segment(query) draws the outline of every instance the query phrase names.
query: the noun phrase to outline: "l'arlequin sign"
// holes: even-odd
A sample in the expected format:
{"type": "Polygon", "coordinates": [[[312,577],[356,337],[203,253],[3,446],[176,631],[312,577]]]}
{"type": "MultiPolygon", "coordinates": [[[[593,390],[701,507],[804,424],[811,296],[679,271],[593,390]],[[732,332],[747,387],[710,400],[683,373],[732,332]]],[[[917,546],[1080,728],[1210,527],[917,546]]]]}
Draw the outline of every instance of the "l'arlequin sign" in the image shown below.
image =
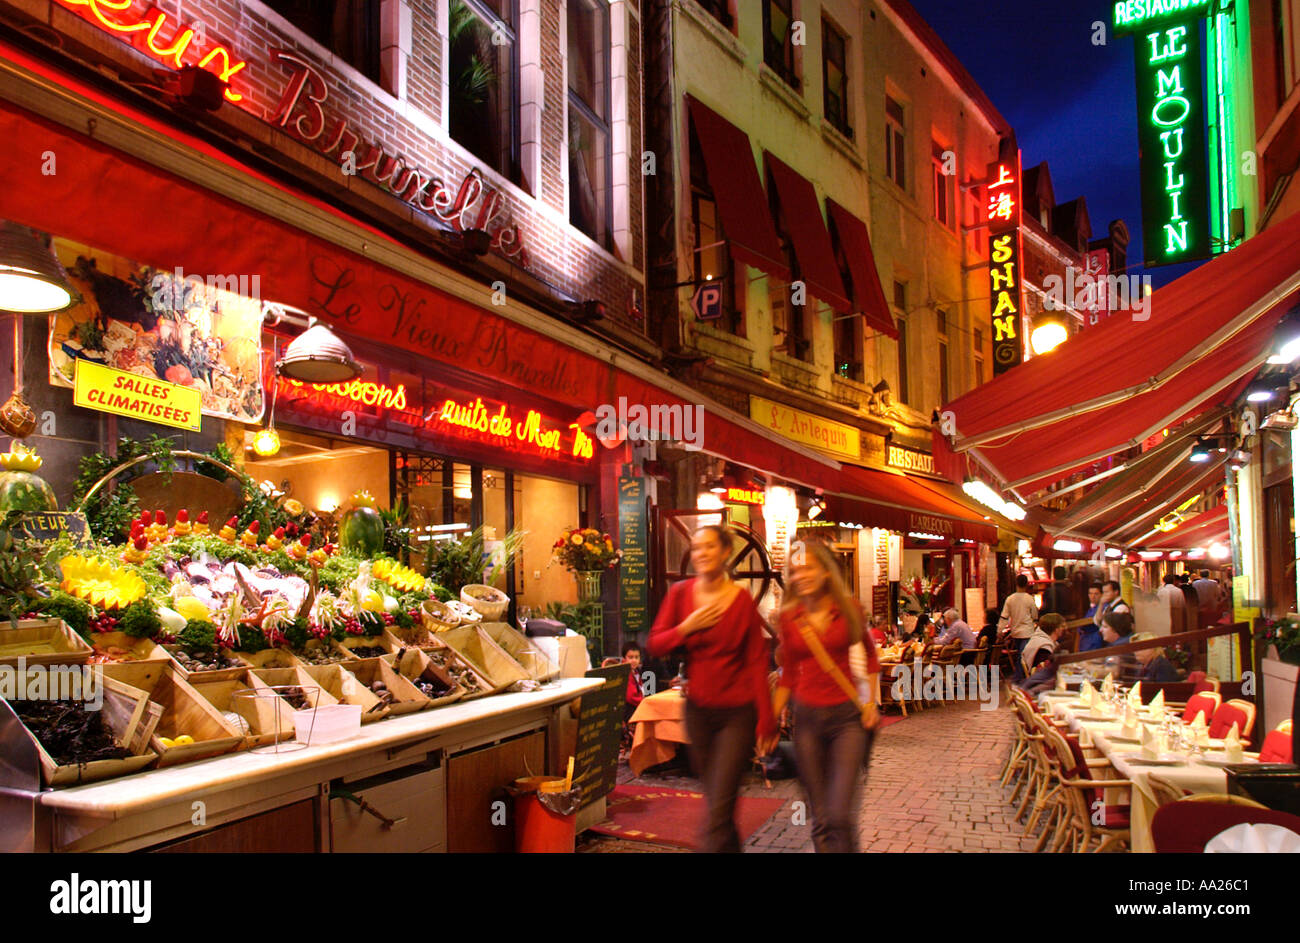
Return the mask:
{"type": "Polygon", "coordinates": [[[857,461],[861,454],[860,434],[856,428],[797,410],[756,396],[750,396],[750,418],[766,427],[792,440],[838,456],[857,461]]]}
{"type": "Polygon", "coordinates": [[[74,400],[76,405],[127,417],[198,432],[201,427],[202,396],[199,390],[106,367],[85,359],[79,359],[75,361],[74,400]]]}

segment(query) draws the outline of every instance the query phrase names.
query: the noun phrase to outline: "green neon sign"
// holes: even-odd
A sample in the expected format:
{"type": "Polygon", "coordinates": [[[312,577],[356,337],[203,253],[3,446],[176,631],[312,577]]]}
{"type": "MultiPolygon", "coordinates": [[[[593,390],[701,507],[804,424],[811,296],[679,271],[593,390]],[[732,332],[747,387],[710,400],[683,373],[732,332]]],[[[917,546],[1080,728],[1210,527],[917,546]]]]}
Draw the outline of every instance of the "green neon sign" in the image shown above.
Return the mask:
{"type": "Polygon", "coordinates": [[[1117,0],[1113,6],[1113,30],[1116,35],[1123,35],[1158,26],[1190,16],[1202,16],[1209,12],[1212,0],[1117,0]]]}
{"type": "Polygon", "coordinates": [[[1135,62],[1143,207],[1144,261],[1148,266],[1178,263],[1207,257],[1211,254],[1204,82],[1200,22],[1193,19],[1144,31],[1135,37],[1135,62]]]}

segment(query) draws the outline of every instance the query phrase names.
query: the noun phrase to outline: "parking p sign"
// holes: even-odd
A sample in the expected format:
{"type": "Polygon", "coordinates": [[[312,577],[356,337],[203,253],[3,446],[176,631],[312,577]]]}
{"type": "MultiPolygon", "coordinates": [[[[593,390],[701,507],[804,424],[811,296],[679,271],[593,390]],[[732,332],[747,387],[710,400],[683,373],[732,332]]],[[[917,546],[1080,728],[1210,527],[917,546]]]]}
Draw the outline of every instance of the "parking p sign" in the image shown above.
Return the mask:
{"type": "Polygon", "coordinates": [[[720,317],[722,313],[722,287],[719,283],[707,282],[699,287],[694,294],[691,303],[692,308],[698,320],[714,320],[720,317]]]}

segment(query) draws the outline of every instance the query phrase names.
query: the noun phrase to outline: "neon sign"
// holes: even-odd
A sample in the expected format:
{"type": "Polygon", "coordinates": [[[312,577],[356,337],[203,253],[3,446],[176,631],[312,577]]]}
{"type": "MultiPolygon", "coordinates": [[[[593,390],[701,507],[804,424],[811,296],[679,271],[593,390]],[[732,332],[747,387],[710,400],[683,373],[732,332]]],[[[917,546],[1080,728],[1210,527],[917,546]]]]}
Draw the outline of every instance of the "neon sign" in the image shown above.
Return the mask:
{"type": "MultiPolygon", "coordinates": [[[[473,402],[462,404],[453,399],[445,400],[433,422],[438,425],[463,430],[496,440],[502,444],[515,444],[532,447],[557,456],[565,454],[562,443],[563,434],[560,429],[543,427],[541,414],[535,410],[529,410],[521,422],[509,414],[508,407],[504,404],[494,411],[478,398],[473,402]]],[[[575,432],[570,457],[586,460],[592,459],[594,452],[593,440],[574,422],[568,428],[575,432]]]]}
{"type": "Polygon", "coordinates": [[[990,164],[985,217],[989,232],[989,274],[994,368],[995,376],[1022,362],[1023,356],[1020,328],[1023,299],[1020,276],[1021,241],[1020,232],[1021,208],[1020,159],[1018,151],[1013,161],[990,164]]]}
{"type": "Polygon", "coordinates": [[[726,495],[727,501],[761,506],[765,504],[765,492],[762,490],[750,489],[745,489],[734,487],[728,487],[726,495]]]}
{"type": "Polygon", "coordinates": [[[279,381],[286,385],[291,392],[310,391],[316,398],[331,397],[348,400],[364,405],[403,411],[407,409],[406,389],[403,383],[394,387],[370,381],[355,380],[344,383],[326,384],[310,384],[282,377],[279,381]]]}
{"type": "MultiPolygon", "coordinates": [[[[176,69],[183,68],[183,60],[202,31],[190,26],[182,28],[178,24],[174,29],[169,43],[165,46],[160,43],[160,36],[169,15],[152,5],[147,6],[143,13],[131,12],[137,0],[58,0],[61,4],[79,13],[83,19],[115,35],[126,37],[142,52],[176,69]]],[[[240,102],[244,97],[230,87],[230,78],[247,66],[247,61],[235,58],[226,46],[218,43],[210,45],[206,53],[194,48],[197,67],[215,74],[226,86],[223,96],[232,103],[240,102]]]]}
{"type": "Polygon", "coordinates": [[[1170,264],[1208,257],[1211,252],[1208,206],[1208,171],[1200,24],[1194,19],[1175,25],[1166,26],[1135,37],[1139,139],[1143,208],[1144,261],[1148,265],[1170,264]]]}
{"type": "Polygon", "coordinates": [[[1156,21],[1165,22],[1180,17],[1191,15],[1205,15],[1210,5],[1209,0],[1120,0],[1113,5],[1113,28],[1116,35],[1130,33],[1155,25],[1156,21]]]}

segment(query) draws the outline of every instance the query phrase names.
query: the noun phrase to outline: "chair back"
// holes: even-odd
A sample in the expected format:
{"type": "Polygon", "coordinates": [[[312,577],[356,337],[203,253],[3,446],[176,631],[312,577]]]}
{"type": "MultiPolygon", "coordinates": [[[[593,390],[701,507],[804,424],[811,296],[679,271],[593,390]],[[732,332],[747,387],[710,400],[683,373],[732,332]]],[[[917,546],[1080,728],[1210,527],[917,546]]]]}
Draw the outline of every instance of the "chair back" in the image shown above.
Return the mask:
{"type": "Polygon", "coordinates": [[[1220,679],[1208,677],[1204,671],[1195,671],[1188,674],[1187,680],[1194,683],[1193,695],[1205,692],[1220,692],[1220,679]]]}
{"type": "Polygon", "coordinates": [[[1233,699],[1218,707],[1209,726],[1209,737],[1214,738],[1224,738],[1235,722],[1238,726],[1238,730],[1241,737],[1249,738],[1254,721],[1255,704],[1239,699],[1233,699]]]}
{"type": "Polygon", "coordinates": [[[1184,723],[1192,723],[1198,713],[1203,714],[1207,724],[1219,708],[1221,701],[1221,696],[1216,692],[1204,692],[1193,695],[1187,702],[1182,718],[1184,723]]]}
{"type": "Polygon", "coordinates": [[[1153,817],[1151,828],[1156,853],[1202,853],[1207,843],[1214,837],[1232,826],[1243,823],[1279,825],[1300,834],[1300,816],[1264,808],[1217,802],[1201,801],[1197,795],[1159,807],[1153,817]]]}
{"type": "Polygon", "coordinates": [[[1277,728],[1267,734],[1261,746],[1259,757],[1260,763],[1294,763],[1292,735],[1290,731],[1290,721],[1286,721],[1277,728]]]}
{"type": "Polygon", "coordinates": [[[1186,795],[1185,791],[1173,783],[1154,774],[1148,774],[1147,783],[1155,798],[1158,807],[1180,800],[1186,795]]]}

